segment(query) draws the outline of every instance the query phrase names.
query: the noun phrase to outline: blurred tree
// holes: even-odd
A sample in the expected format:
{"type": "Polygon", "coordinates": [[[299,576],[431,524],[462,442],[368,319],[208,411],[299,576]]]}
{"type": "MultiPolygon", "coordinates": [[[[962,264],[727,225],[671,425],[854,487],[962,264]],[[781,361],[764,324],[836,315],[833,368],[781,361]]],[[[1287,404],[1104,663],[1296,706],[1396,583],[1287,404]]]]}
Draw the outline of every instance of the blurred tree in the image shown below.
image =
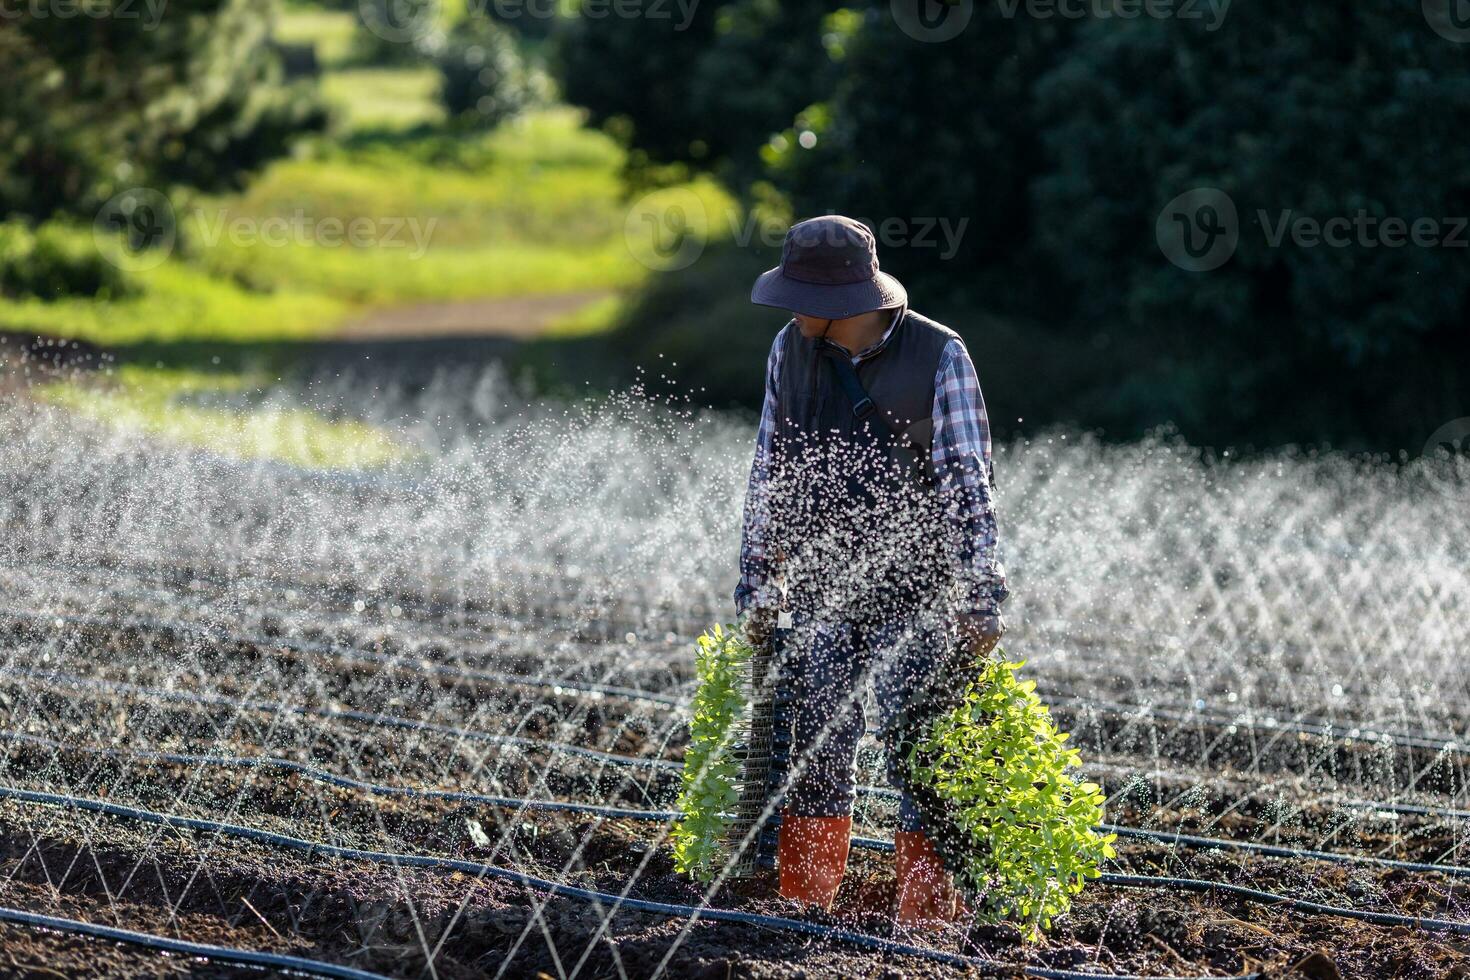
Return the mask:
{"type": "Polygon", "coordinates": [[[924,307],[980,310],[1030,325],[1036,346],[1054,358],[1027,368],[1070,381],[1064,390],[1033,393],[1021,412],[1031,422],[1070,421],[1126,437],[1169,420],[1200,441],[1257,443],[1329,439],[1350,447],[1413,447],[1442,421],[1470,412],[1470,267],[1459,229],[1470,203],[1470,47],[1440,37],[1411,0],[1371,0],[1348,7],[1323,4],[1237,5],[1223,17],[1145,16],[1036,16],[1016,4],[953,5],[969,19],[945,41],[927,41],[884,0],[780,5],[756,0],[707,3],[684,33],[642,20],[571,23],[562,41],[567,96],[617,126],[643,159],[705,166],[764,201],[770,187],[796,217],[839,211],[867,220],[878,230],[884,266],[906,280],[924,307]],[[1157,231],[1162,212],[1178,196],[1201,186],[1223,192],[1239,214],[1236,252],[1215,271],[1187,271],[1167,258],[1157,231]],[[1346,245],[1271,243],[1282,224],[1302,217],[1350,224],[1346,245]],[[1425,219],[1445,242],[1428,246],[1387,242],[1425,219]]]}
{"type": "Polygon", "coordinates": [[[796,217],[841,211],[869,222],[879,232],[883,265],[918,288],[949,293],[958,301],[1015,313],[1037,313],[1036,298],[1054,302],[1046,271],[1037,263],[1028,188],[1043,167],[1041,137],[1030,109],[1030,87],[1038,76],[1067,58],[1076,29],[1074,21],[1005,15],[1002,4],[975,4],[969,24],[954,38],[941,42],[920,41],[905,31],[886,2],[867,5],[831,54],[840,62],[840,78],[826,102],[804,113],[766,152],[769,177],[789,198],[796,217]],[[952,230],[948,239],[941,232],[941,220],[952,230]]]}
{"type": "Polygon", "coordinates": [[[489,128],[535,105],[549,102],[552,93],[550,80],[539,67],[529,64],[522,56],[514,32],[491,17],[472,14],[454,25],[436,60],[442,76],[441,97],[450,118],[458,124],[489,128]]]}
{"type": "Polygon", "coordinates": [[[1084,330],[1103,324],[1148,340],[1155,358],[1116,405],[1122,416],[1182,418],[1197,432],[1298,429],[1305,418],[1352,441],[1410,441],[1465,406],[1384,389],[1385,376],[1422,373],[1434,361],[1457,352],[1461,384],[1470,349],[1463,324],[1470,309],[1470,232],[1460,247],[1386,244],[1383,221],[1431,219],[1446,233],[1445,219],[1470,214],[1470,50],[1432,34],[1414,5],[1383,0],[1346,6],[1288,4],[1238,10],[1215,31],[1198,22],[1147,20],[1088,23],[1071,56],[1036,80],[1034,106],[1047,164],[1032,186],[1034,226],[1044,262],[1069,289],[1068,319],[1084,330]],[[1228,262],[1211,272],[1192,272],[1163,260],[1154,222],[1170,200],[1199,186],[1225,193],[1238,214],[1238,246],[1228,262]],[[1323,224],[1337,218],[1342,244],[1296,244],[1284,224],[1300,217],[1323,224]],[[1340,395],[1336,422],[1311,407],[1324,390],[1340,395]]]}
{"type": "Polygon", "coordinates": [[[442,0],[332,0],[330,5],[343,7],[354,15],[358,25],[351,48],[351,59],[354,64],[388,67],[399,67],[428,64],[443,45],[450,15],[449,6],[442,0]]]}
{"type": "Polygon", "coordinates": [[[762,148],[770,137],[791,126],[797,111],[828,96],[841,68],[827,48],[841,44],[840,4],[831,0],[793,4],[767,0],[717,0],[692,6],[686,14],[677,4],[660,7],[665,16],[591,18],[583,14],[562,19],[554,45],[565,98],[592,111],[593,123],[606,126],[630,145],[630,169],[635,173],[651,165],[685,164],[719,173],[740,190],[760,178],[762,148]]]}
{"type": "Polygon", "coordinates": [[[151,182],[178,182],[208,190],[237,186],[244,173],[286,150],[289,140],[301,132],[326,126],[326,114],[309,89],[282,86],[279,65],[267,42],[273,3],[256,0],[172,0],[154,22],[143,5],[123,0],[105,0],[84,17],[34,16],[26,7],[0,21],[0,62],[7,66],[7,92],[0,104],[0,214],[43,218],[59,211],[91,217],[98,205],[123,188],[151,182]]]}
{"type": "Polygon", "coordinates": [[[708,50],[718,12],[732,0],[708,0],[693,6],[687,21],[677,16],[675,5],[664,5],[668,17],[589,17],[576,12],[560,21],[553,47],[554,68],[567,101],[589,109],[592,123],[609,129],[630,147],[629,166],[635,170],[647,164],[705,158],[698,145],[715,123],[702,117],[687,93],[699,60],[708,50]]]}

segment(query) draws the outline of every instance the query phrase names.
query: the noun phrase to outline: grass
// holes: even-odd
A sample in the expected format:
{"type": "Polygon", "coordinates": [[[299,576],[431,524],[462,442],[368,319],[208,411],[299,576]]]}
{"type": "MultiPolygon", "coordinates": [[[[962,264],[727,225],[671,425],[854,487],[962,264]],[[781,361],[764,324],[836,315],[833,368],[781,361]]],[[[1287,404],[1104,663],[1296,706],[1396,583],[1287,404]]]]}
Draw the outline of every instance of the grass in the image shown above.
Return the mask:
{"type": "Polygon", "coordinates": [[[314,46],[319,64],[340,66],[350,58],[355,40],[361,28],[361,22],[354,12],[329,10],[302,6],[290,6],[278,13],[273,33],[276,40],[288,44],[310,44],[314,46]]]}
{"type": "Polygon", "coordinates": [[[571,313],[553,320],[547,325],[541,336],[549,340],[580,338],[604,334],[614,329],[630,311],[629,298],[622,294],[615,294],[588,303],[571,313]]]}
{"type": "MultiPolygon", "coordinates": [[[[610,137],[584,127],[581,114],[565,106],[536,112],[484,134],[444,128],[432,69],[330,69],[321,76],[324,93],[342,109],[346,123],[335,139],[304,144],[297,156],[274,162],[237,195],[175,200],[179,246],[154,268],[129,272],[127,297],[0,297],[0,329],[84,340],[135,358],[111,385],[45,385],[40,396],[90,418],[245,457],[265,457],[303,465],[373,465],[401,454],[380,432],[354,423],[330,422],[304,410],[225,411],[192,403],[205,389],[227,394],[249,384],[248,376],[227,373],[231,366],[261,362],[261,345],[332,337],[348,320],[376,306],[604,289],[620,295],[590,304],[553,324],[550,336],[576,339],[608,331],[628,313],[624,296],[656,274],[636,258],[624,229],[632,228],[623,182],[624,152],[610,137]],[[354,220],[372,231],[356,244],[337,240],[354,220]],[[274,226],[276,242],[260,240],[274,226]]],[[[353,16],[292,8],[282,15],[278,38],[316,44],[323,64],[339,64],[351,55],[353,16]]],[[[717,183],[705,178],[676,189],[680,200],[712,215],[727,213],[735,204],[717,183]]],[[[55,225],[58,234],[84,250],[94,249],[91,227],[55,225]]]]}
{"type": "Polygon", "coordinates": [[[355,469],[377,466],[411,457],[412,452],[383,431],[356,421],[329,421],[308,410],[265,407],[242,411],[191,404],[188,398],[242,392],[263,380],[247,376],[175,370],[163,370],[124,365],[113,372],[113,383],[102,387],[58,383],[38,387],[36,397],[102,423],[241,458],[264,458],[301,466],[355,469]]]}
{"type": "Polygon", "coordinates": [[[142,289],[138,296],[107,302],[86,298],[65,298],[51,301],[29,298],[0,300],[0,328],[80,339],[108,346],[120,346],[144,342],[167,343],[209,340],[225,342],[254,342],[304,339],[322,335],[323,328],[338,323],[351,307],[347,303],[324,294],[287,289],[268,293],[255,292],[178,260],[170,260],[155,269],[131,274],[142,289]]]}
{"type": "MultiPolygon", "coordinates": [[[[241,343],[312,339],[331,335],[345,319],[371,306],[595,289],[625,289],[644,281],[651,272],[635,259],[624,236],[627,210],[619,177],[623,153],[607,136],[584,128],[572,110],[553,108],[479,136],[376,134],[318,148],[313,156],[275,162],[242,195],[196,201],[179,211],[179,250],[155,268],[130,274],[138,294],[121,300],[11,298],[0,302],[0,327],[91,341],[104,346],[217,340],[241,343]],[[360,247],[326,237],[327,222],[367,221],[374,232],[360,247]],[[237,224],[255,234],[273,219],[288,233],[285,245],[230,234],[237,224]]],[[[713,214],[734,205],[713,181],[697,181],[684,189],[713,214]]],[[[609,324],[616,308],[604,303],[563,328],[583,334],[609,324]]],[[[91,229],[75,228],[65,233],[90,243],[91,229]]]]}
{"type": "Polygon", "coordinates": [[[434,68],[365,68],[332,69],[321,76],[321,90],[326,99],[336,107],[348,129],[408,129],[416,126],[437,124],[444,120],[446,114],[438,100],[439,74],[434,68]]]}
{"type": "MultiPolygon", "coordinates": [[[[488,297],[629,286],[648,272],[634,260],[623,242],[624,208],[620,178],[622,151],[605,136],[582,128],[578,114],[558,108],[508,124],[481,138],[365,136],[315,158],[277,162],[241,196],[208,204],[186,218],[184,231],[199,266],[260,290],[296,289],[367,304],[488,297]],[[358,248],[309,244],[285,248],[235,241],[217,234],[221,221],[243,220],[364,221],[383,234],[382,246],[358,248]]],[[[720,207],[724,200],[713,184],[701,184],[699,192],[720,207]]]]}

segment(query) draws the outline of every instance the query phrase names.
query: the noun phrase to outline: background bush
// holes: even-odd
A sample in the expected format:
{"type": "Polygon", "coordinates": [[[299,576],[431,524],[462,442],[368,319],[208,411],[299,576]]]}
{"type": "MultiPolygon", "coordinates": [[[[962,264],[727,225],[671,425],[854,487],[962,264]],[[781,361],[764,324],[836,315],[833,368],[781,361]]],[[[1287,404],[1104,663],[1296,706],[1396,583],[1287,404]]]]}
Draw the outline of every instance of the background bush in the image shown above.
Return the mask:
{"type": "Polygon", "coordinates": [[[54,299],[70,296],[82,296],[115,299],[135,294],[136,288],[123,271],[105,259],[94,243],[90,230],[49,223],[33,230],[20,220],[0,221],[0,297],[54,299]]]}
{"type": "Polygon", "coordinates": [[[442,78],[441,97],[450,119],[465,125],[489,128],[534,106],[548,103],[551,95],[549,80],[541,70],[529,64],[522,56],[515,36],[510,29],[487,17],[475,15],[464,18],[454,26],[436,60],[442,78]]]}
{"type": "Polygon", "coordinates": [[[309,90],[283,86],[278,59],[269,42],[272,0],[172,0],[155,26],[139,12],[140,4],[129,4],[132,16],[92,16],[80,22],[71,18],[18,16],[6,19],[0,33],[0,64],[6,65],[6,93],[0,100],[0,217],[23,215],[40,219],[62,211],[90,220],[101,204],[126,187],[178,181],[209,190],[237,187],[243,174],[287,150],[290,140],[326,125],[326,115],[309,90]]]}
{"type": "MultiPolygon", "coordinates": [[[[838,211],[874,221],[940,218],[968,222],[954,256],[919,247],[888,247],[881,261],[910,287],[916,309],[956,316],[989,392],[1026,372],[1019,397],[995,418],[1001,436],[1025,424],[1073,423],[1127,439],[1172,420],[1195,442],[1260,446],[1301,440],[1358,449],[1414,449],[1443,421],[1470,413],[1470,249],[1268,246],[1257,212],[1314,217],[1451,218],[1470,216],[1470,47],[1437,36],[1414,0],[1370,0],[1357,4],[1233,5],[1224,21],[1006,16],[1001,5],[975,3],[973,21],[954,40],[919,43],[899,29],[886,2],[798,5],[728,0],[703,6],[687,31],[633,17],[600,27],[572,22],[558,40],[566,92],[647,159],[709,169],[727,178],[751,204],[775,194],[797,218],[838,211]],[[1163,256],[1154,223],[1170,199],[1201,185],[1226,191],[1240,213],[1240,246],[1230,263],[1207,275],[1178,269],[1163,256]],[[613,71],[628,84],[599,84],[613,71]]],[[[668,344],[715,350],[727,339],[693,318],[697,338],[672,336],[661,324],[629,320],[625,337],[658,330],[668,344]]],[[[760,399],[758,359],[721,368],[749,378],[739,401],[753,407],[760,399]]],[[[720,309],[749,282],[712,283],[705,304],[720,309]]]]}

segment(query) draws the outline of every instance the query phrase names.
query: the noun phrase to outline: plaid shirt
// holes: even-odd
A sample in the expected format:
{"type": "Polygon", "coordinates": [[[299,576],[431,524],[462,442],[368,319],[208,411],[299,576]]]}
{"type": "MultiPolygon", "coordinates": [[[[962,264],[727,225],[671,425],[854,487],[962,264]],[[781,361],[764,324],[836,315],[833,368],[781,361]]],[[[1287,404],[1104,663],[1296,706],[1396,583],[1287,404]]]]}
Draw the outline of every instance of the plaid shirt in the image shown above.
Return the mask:
{"type": "MultiPolygon", "coordinates": [[[[963,343],[952,339],[942,352],[935,380],[932,457],[939,480],[937,491],[944,498],[946,510],[960,531],[958,565],[961,570],[965,610],[994,617],[1009,594],[1003,567],[996,558],[998,536],[993,495],[993,465],[989,423],[976,371],[963,343]]],[[[782,345],[789,324],[777,334],[768,359],[765,396],[745,505],[740,561],[740,579],[734,594],[737,611],[742,614],[751,606],[772,604],[779,598],[770,579],[767,533],[769,525],[768,482],[777,411],[776,396],[782,359],[782,345]]],[[[881,340],[852,358],[855,364],[882,351],[898,321],[898,312],[881,340]]]]}

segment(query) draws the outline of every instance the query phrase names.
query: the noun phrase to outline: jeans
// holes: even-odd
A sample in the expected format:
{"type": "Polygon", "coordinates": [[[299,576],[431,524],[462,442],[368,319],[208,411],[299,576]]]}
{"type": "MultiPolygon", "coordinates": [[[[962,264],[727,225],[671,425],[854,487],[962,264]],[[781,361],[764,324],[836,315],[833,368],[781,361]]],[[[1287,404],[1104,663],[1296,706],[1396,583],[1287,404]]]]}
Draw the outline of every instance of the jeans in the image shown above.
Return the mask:
{"type": "MultiPolygon", "coordinates": [[[[830,817],[850,815],[856,796],[855,762],[858,743],[865,730],[863,695],[869,677],[873,682],[882,733],[886,733],[910,697],[922,697],[926,682],[933,680],[953,641],[946,627],[909,622],[876,624],[803,622],[798,616],[787,657],[797,699],[791,767],[792,780],[785,797],[787,810],[797,816],[830,817]]],[[[887,774],[890,784],[902,791],[904,759],[888,745],[887,774]]],[[[900,803],[900,831],[921,830],[917,812],[905,793],[900,803]]]]}

